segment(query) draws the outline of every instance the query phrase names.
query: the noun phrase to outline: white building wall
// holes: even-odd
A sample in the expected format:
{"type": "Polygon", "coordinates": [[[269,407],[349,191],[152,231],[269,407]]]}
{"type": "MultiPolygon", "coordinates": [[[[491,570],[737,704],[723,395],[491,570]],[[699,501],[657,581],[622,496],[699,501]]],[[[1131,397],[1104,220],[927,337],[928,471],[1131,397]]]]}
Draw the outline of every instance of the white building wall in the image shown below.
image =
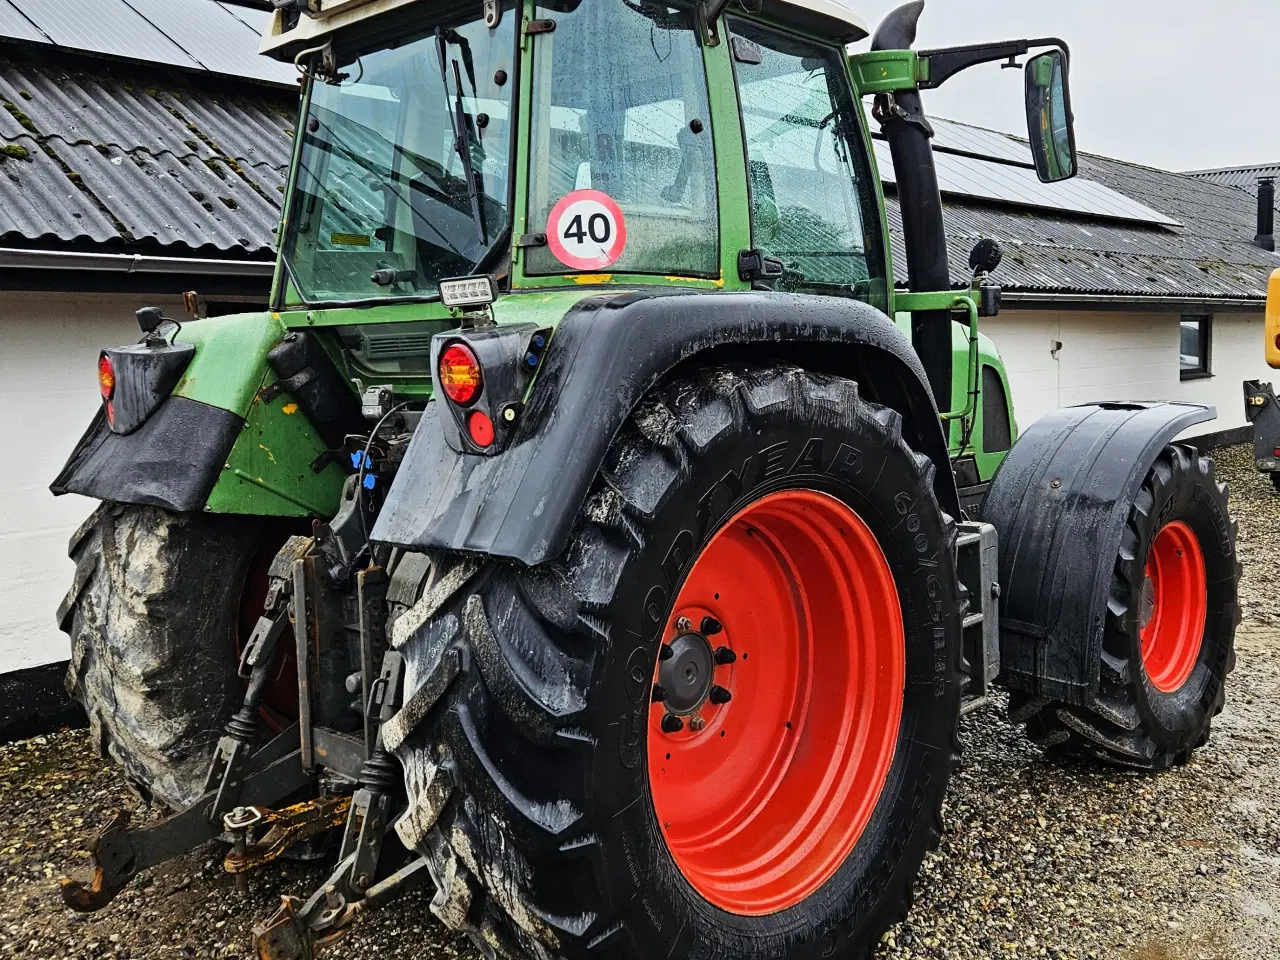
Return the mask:
{"type": "MultiPolygon", "coordinates": [[[[184,314],[180,301],[125,295],[19,294],[0,291],[0,433],[7,443],[9,469],[0,473],[0,549],[6,573],[0,580],[0,672],[65,659],[69,653],[65,636],[57,628],[54,615],[73,573],[66,551],[68,537],[93,508],[93,502],[76,496],[54,498],[47,489],[97,409],[96,360],[100,347],[136,341],[139,335],[132,312],[140,306],[157,304],[176,317],[184,314]]],[[[1106,399],[1179,399],[1216,404],[1220,419],[1192,430],[1196,434],[1244,425],[1240,383],[1245,379],[1280,380],[1262,361],[1262,315],[1219,314],[1213,321],[1211,379],[1183,382],[1179,378],[1179,315],[1011,310],[982,324],[999,348],[1007,366],[1019,425],[1023,428],[1060,406],[1106,399]]]]}
{"type": "Polygon", "coordinates": [[[73,495],[55,498],[47,489],[96,412],[99,399],[96,363],[101,347],[134,342],[141,336],[132,312],[141,306],[160,305],[171,316],[185,316],[181,300],[116,294],[90,295],[0,292],[0,435],[5,438],[7,470],[0,471],[0,550],[4,573],[0,580],[0,673],[68,658],[68,642],[55,623],[56,610],[70,582],[74,567],[66,555],[68,537],[95,506],[93,501],[73,495]]]}
{"type": "Polygon", "coordinates": [[[1137,312],[1030,311],[1008,310],[996,318],[983,321],[981,329],[994,340],[1006,364],[1020,430],[1058,407],[1105,400],[1180,400],[1211,404],[1217,408],[1218,420],[1191,428],[1191,436],[1245,426],[1241,382],[1247,379],[1280,380],[1280,373],[1267,367],[1263,359],[1263,314],[1216,314],[1211,323],[1210,378],[1184,381],[1180,378],[1180,315],[1137,312]]]}

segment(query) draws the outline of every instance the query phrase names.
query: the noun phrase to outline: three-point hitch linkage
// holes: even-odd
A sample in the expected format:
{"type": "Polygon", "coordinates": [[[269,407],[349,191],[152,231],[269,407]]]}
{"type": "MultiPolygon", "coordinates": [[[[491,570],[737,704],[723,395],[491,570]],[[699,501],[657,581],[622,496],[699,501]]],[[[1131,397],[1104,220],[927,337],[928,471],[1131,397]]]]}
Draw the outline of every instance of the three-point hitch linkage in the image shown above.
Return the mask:
{"type": "Polygon", "coordinates": [[[209,767],[203,795],[186,809],[153,823],[132,829],[128,812],[115,811],[91,844],[93,875],[88,883],[64,877],[60,882],[63,901],[75,911],[96,911],[106,906],[141,872],[217,838],[231,846],[223,865],[244,891],[248,872],[277,860],[289,850],[322,853],[328,831],[343,827],[335,870],[308,900],[285,896],[275,914],[253,929],[254,948],[262,960],[307,960],[338,938],[356,918],[427,876],[425,858],[410,860],[390,830],[402,791],[400,767],[382,746],[381,728],[400,706],[404,663],[385,638],[387,577],[377,565],[353,572],[336,529],[358,508],[354,497],[332,525],[316,523],[313,538],[293,537],[273,560],[265,608],[241,654],[239,674],[247,684],[241,707],[227,723],[209,767]],[[347,678],[346,690],[359,698],[364,721],[361,736],[324,726],[324,704],[312,702],[320,669],[316,653],[328,646],[324,633],[335,622],[359,633],[360,669],[347,678]],[[296,642],[301,716],[262,745],[260,709],[266,687],[277,671],[280,642],[292,626],[296,642]],[[329,616],[339,607],[355,606],[355,624],[329,616]],[[381,656],[380,671],[371,669],[381,656]]]}

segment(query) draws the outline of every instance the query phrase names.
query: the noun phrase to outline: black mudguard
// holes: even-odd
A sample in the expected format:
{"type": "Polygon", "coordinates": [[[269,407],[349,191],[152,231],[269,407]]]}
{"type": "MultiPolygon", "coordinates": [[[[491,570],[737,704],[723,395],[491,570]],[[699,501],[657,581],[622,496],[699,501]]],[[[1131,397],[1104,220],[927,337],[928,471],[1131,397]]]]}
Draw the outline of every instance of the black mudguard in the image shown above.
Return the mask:
{"type": "Polygon", "coordinates": [[[1159,454],[1184,428],[1215,418],[1214,408],[1184,402],[1098,404],[1062,409],[1036,422],[1017,441],[994,478],[983,508],[983,520],[996,526],[999,536],[1001,682],[1008,688],[1077,705],[1088,705],[1098,689],[1104,624],[1109,589],[1129,508],[1159,454]]]}
{"type": "Polygon", "coordinates": [[[725,357],[736,348],[768,345],[771,358],[790,359],[859,381],[864,396],[901,412],[907,441],[938,464],[935,486],[941,507],[958,517],[958,495],[948,462],[946,441],[923,369],[908,340],[883,313],[851,299],[777,293],[714,294],[656,293],[593,296],[575,304],[556,329],[530,398],[505,452],[491,458],[451,450],[440,424],[440,401],[428,405],[373,531],[373,539],[414,550],[433,548],[475,552],[536,564],[559,555],[612,440],[637,402],[676,364],[712,350],[725,357]]]}
{"type": "Polygon", "coordinates": [[[232,412],[183,397],[168,396],[142,425],[126,436],[110,431],[102,407],[50,488],[54,494],[76,493],[101,500],[158,506],[178,513],[202,510],[243,425],[243,419],[232,412]]]}
{"type": "Polygon", "coordinates": [[[1254,453],[1255,465],[1259,471],[1274,473],[1280,472],[1280,406],[1271,384],[1263,384],[1258,381],[1244,381],[1244,387],[1246,420],[1254,427],[1254,453]]]}

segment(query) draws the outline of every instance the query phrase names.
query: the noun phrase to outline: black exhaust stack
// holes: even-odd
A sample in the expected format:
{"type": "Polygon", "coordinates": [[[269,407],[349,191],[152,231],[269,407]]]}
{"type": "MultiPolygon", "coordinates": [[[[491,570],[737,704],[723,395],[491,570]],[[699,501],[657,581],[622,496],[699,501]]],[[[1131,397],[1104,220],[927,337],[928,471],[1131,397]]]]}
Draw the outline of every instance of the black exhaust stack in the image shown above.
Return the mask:
{"type": "Polygon", "coordinates": [[[1274,232],[1275,206],[1275,177],[1263,177],[1258,179],[1258,234],[1255,238],[1254,244],[1265,250],[1274,252],[1276,248],[1274,232]]]}
{"type": "MultiPolygon", "coordinates": [[[[930,140],[935,135],[924,113],[920,92],[911,90],[876,97],[876,115],[891,150],[902,217],[909,274],[909,285],[911,292],[937,292],[951,289],[941,198],[930,140]]],[[[952,344],[950,311],[915,312],[912,322],[912,343],[923,365],[939,410],[948,411],[952,406],[952,344]]],[[[877,29],[872,44],[872,50],[909,50],[916,38],[918,20],[924,9],[924,0],[915,0],[891,12],[877,29]]]]}

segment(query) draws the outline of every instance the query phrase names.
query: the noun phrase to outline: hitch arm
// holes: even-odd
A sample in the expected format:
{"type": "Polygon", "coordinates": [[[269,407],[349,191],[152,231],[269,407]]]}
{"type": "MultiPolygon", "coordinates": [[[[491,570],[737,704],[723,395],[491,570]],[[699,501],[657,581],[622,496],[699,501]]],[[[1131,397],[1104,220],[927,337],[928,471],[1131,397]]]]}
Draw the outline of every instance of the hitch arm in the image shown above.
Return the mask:
{"type": "MultiPolygon", "coordinates": [[[[62,900],[72,909],[81,912],[95,911],[107,906],[139,872],[183,854],[220,835],[223,825],[211,821],[208,814],[218,800],[221,789],[208,792],[188,808],[164,819],[135,829],[128,829],[129,813],[115,810],[104,827],[90,843],[94,872],[89,884],[70,878],[60,878],[62,900]]],[[[300,766],[296,725],[284,731],[248,760],[248,770],[235,788],[240,800],[247,804],[270,805],[309,785],[313,778],[300,766]]]]}

